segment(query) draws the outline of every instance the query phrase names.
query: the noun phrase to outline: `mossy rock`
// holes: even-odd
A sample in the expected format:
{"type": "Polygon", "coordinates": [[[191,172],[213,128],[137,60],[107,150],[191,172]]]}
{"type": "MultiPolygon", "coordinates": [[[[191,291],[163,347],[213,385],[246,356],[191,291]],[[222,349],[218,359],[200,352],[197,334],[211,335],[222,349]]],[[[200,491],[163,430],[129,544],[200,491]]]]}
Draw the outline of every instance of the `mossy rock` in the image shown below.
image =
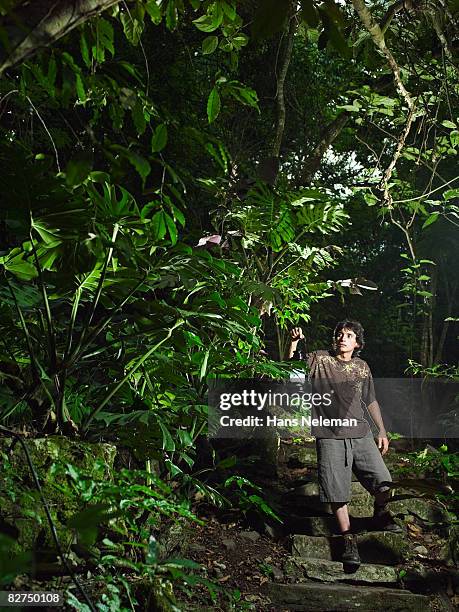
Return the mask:
{"type": "Polygon", "coordinates": [[[136,584],[134,588],[134,593],[139,605],[138,609],[147,612],[178,612],[181,608],[177,608],[177,601],[173,590],[173,586],[170,580],[159,576],[154,578],[145,578],[136,584]]]}
{"type": "MultiPolygon", "coordinates": [[[[71,464],[96,480],[111,480],[113,473],[113,464],[117,448],[110,444],[96,444],[71,440],[62,436],[49,436],[51,437],[26,440],[27,447],[60,540],[64,548],[70,544],[74,534],[66,525],[69,518],[82,509],[77,495],[69,495],[68,476],[52,468],[58,464],[71,464]]],[[[14,538],[16,543],[10,553],[15,554],[21,551],[37,551],[43,561],[44,551],[55,548],[45,511],[31,472],[22,446],[10,438],[1,438],[0,443],[0,455],[2,462],[2,479],[0,483],[0,531],[14,538]]]]}
{"type": "Polygon", "coordinates": [[[449,523],[450,521],[447,510],[442,506],[433,500],[412,497],[414,498],[389,500],[388,505],[394,515],[412,515],[421,520],[426,522],[443,523],[449,523]]]}
{"type": "Polygon", "coordinates": [[[157,534],[158,544],[158,558],[161,562],[170,557],[181,557],[185,556],[195,532],[192,524],[186,517],[178,517],[175,521],[164,524],[159,524],[159,533],[157,534]]]}
{"type": "MultiPolygon", "coordinates": [[[[357,543],[362,563],[394,565],[409,557],[411,552],[411,545],[404,533],[376,532],[361,533],[356,535],[357,543]]],[[[292,550],[294,556],[306,559],[322,559],[330,561],[339,561],[344,550],[343,538],[339,536],[326,537],[311,536],[300,534],[293,535],[292,550]]]]}
{"type": "Polygon", "coordinates": [[[372,584],[396,584],[398,581],[398,574],[395,567],[379,564],[362,563],[354,573],[344,573],[342,562],[313,558],[315,559],[307,559],[295,557],[286,559],[284,566],[284,571],[290,578],[295,577],[297,583],[302,583],[307,582],[312,579],[324,582],[356,582],[372,584]]]}

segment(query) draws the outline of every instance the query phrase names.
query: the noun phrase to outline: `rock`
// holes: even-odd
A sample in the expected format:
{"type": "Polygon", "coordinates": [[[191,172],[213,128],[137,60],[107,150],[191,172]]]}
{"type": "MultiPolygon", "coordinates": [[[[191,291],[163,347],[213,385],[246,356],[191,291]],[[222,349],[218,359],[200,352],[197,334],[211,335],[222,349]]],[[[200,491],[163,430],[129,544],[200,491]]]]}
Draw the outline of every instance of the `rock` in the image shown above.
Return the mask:
{"type": "Polygon", "coordinates": [[[242,532],[241,531],[240,536],[253,542],[254,542],[260,538],[260,534],[258,532],[254,531],[251,531],[247,532],[242,532]]]}
{"type": "Polygon", "coordinates": [[[351,500],[348,506],[349,514],[353,517],[360,517],[360,518],[373,516],[373,510],[374,498],[367,492],[364,494],[354,495],[351,500]]]}
{"type": "Polygon", "coordinates": [[[388,506],[394,515],[413,515],[422,520],[422,521],[440,523],[446,523],[450,522],[447,511],[444,508],[434,501],[420,498],[408,498],[410,499],[394,500],[388,500],[388,506]]]}
{"type": "Polygon", "coordinates": [[[265,533],[273,540],[277,541],[285,537],[285,528],[277,523],[271,525],[265,522],[264,527],[265,533]]]}
{"type": "Polygon", "coordinates": [[[418,555],[426,556],[429,554],[428,550],[425,546],[421,545],[420,545],[413,548],[413,552],[417,554],[418,555]]]}
{"type": "MultiPolygon", "coordinates": [[[[310,496],[319,496],[319,485],[317,481],[312,481],[295,488],[291,493],[298,496],[312,497],[310,496]]],[[[360,482],[351,482],[351,495],[370,495],[360,482]]]]}
{"type": "Polygon", "coordinates": [[[396,584],[398,581],[398,575],[396,569],[390,566],[363,563],[354,573],[345,573],[343,570],[343,564],[338,561],[330,561],[322,559],[305,559],[297,557],[292,557],[285,562],[284,569],[290,568],[291,564],[296,564],[300,569],[300,577],[302,572],[303,578],[296,581],[303,582],[309,579],[314,579],[323,582],[362,582],[372,584],[396,584]]]}
{"type": "Polygon", "coordinates": [[[173,589],[172,583],[163,576],[145,578],[134,584],[134,594],[137,599],[142,602],[142,609],[146,612],[175,612],[177,609],[177,604],[173,589]]]}
{"type": "Polygon", "coordinates": [[[324,536],[334,535],[338,529],[336,520],[334,516],[305,516],[291,515],[286,518],[286,525],[290,530],[290,532],[297,533],[303,533],[316,536],[324,536]]]}
{"type": "MultiPolygon", "coordinates": [[[[48,503],[52,519],[63,548],[67,550],[74,538],[74,532],[65,525],[70,517],[82,510],[79,494],[72,495],[65,469],[65,464],[71,464],[96,480],[108,480],[112,478],[116,447],[111,444],[94,443],[83,442],[56,435],[43,438],[29,439],[25,440],[33,464],[39,478],[43,494],[48,503]],[[62,493],[58,487],[64,487],[68,493],[62,493]]],[[[2,462],[2,478],[0,482],[0,503],[1,531],[5,533],[14,527],[14,543],[10,551],[11,554],[34,550],[42,559],[46,550],[55,554],[55,547],[47,519],[21,446],[13,443],[12,438],[0,438],[0,455],[2,462]]]]}
{"type": "Polygon", "coordinates": [[[283,573],[278,567],[274,566],[272,566],[272,570],[273,580],[277,582],[281,582],[284,578],[284,574],[283,573]]]}
{"type": "MultiPolygon", "coordinates": [[[[409,556],[410,544],[403,533],[371,532],[356,535],[360,557],[364,563],[375,563],[396,564],[409,556]]],[[[325,537],[319,537],[304,535],[293,535],[292,550],[293,555],[307,559],[322,559],[330,561],[339,561],[343,550],[343,540],[341,536],[325,537]]]]}
{"type": "Polygon", "coordinates": [[[262,470],[267,476],[271,476],[275,478],[278,476],[278,469],[280,445],[280,441],[281,439],[279,433],[272,427],[268,427],[264,433],[267,434],[262,438],[257,440],[255,444],[260,453],[262,464],[262,470]]]}
{"type": "Polygon", "coordinates": [[[268,583],[261,589],[268,594],[278,610],[285,609],[308,612],[348,612],[353,609],[362,612],[375,612],[375,610],[384,608],[385,612],[430,612],[430,599],[422,595],[414,594],[405,591],[379,587],[350,586],[341,584],[323,584],[311,583],[298,585],[292,584],[268,583]]]}
{"type": "MultiPolygon", "coordinates": [[[[320,501],[319,494],[319,486],[317,481],[311,481],[300,486],[289,492],[285,497],[285,504],[299,508],[304,512],[311,513],[309,512],[331,513],[331,508],[330,504],[320,501]]],[[[372,516],[373,512],[373,498],[359,482],[356,481],[351,483],[351,500],[349,506],[349,511],[352,517],[365,517],[372,516]]]]}
{"type": "Polygon", "coordinates": [[[230,539],[226,539],[222,540],[222,542],[223,546],[224,545],[227,550],[235,550],[236,548],[236,544],[234,540],[230,539]]]}
{"type": "Polygon", "coordinates": [[[433,568],[426,567],[419,561],[414,560],[409,566],[404,566],[404,574],[402,577],[401,581],[404,587],[413,591],[424,592],[429,591],[429,592],[441,590],[443,589],[442,584],[444,580],[438,572],[433,568]]]}
{"type": "Polygon", "coordinates": [[[190,551],[199,552],[206,552],[207,548],[204,546],[200,544],[196,543],[192,543],[189,545],[189,549],[190,551]]]}
{"type": "Polygon", "coordinates": [[[167,523],[161,525],[157,537],[158,541],[157,554],[159,562],[169,557],[176,556],[180,557],[185,555],[187,549],[193,536],[193,526],[189,524],[188,520],[184,517],[178,517],[173,522],[167,523]]]}
{"type": "Polygon", "coordinates": [[[282,445],[282,449],[281,460],[289,467],[317,467],[317,458],[315,442],[305,442],[300,444],[282,445]]]}
{"type": "Polygon", "coordinates": [[[453,568],[456,564],[455,560],[457,557],[452,546],[452,541],[445,541],[441,546],[438,552],[436,557],[438,560],[443,561],[446,565],[453,568]]]}

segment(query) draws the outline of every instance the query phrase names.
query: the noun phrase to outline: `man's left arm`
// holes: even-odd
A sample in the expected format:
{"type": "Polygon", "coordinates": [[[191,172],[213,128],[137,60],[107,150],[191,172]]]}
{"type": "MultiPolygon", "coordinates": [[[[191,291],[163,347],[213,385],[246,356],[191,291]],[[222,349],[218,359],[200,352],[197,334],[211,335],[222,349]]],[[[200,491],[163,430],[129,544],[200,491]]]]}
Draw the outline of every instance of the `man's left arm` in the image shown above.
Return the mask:
{"type": "Polygon", "coordinates": [[[381,454],[384,455],[388,450],[389,442],[378,402],[375,400],[370,404],[368,406],[368,410],[378,429],[377,442],[378,447],[381,451],[381,454]]]}
{"type": "Polygon", "coordinates": [[[389,446],[389,442],[378,402],[377,402],[375,394],[373,379],[370,369],[368,367],[368,373],[365,382],[365,391],[364,400],[370,414],[378,430],[377,439],[377,443],[382,455],[386,454],[389,446]]]}

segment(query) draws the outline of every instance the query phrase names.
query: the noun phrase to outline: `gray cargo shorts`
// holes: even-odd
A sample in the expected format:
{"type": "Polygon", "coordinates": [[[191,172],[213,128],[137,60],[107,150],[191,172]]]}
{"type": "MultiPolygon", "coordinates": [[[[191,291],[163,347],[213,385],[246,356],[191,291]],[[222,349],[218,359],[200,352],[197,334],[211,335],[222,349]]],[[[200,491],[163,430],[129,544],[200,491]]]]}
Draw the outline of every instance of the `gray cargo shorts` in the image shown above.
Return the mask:
{"type": "Polygon", "coordinates": [[[361,484],[373,495],[380,491],[388,490],[387,482],[392,482],[392,478],[378,448],[371,431],[363,438],[330,439],[326,438],[316,438],[320,502],[348,503],[351,498],[351,490],[352,472],[354,472],[361,484]]]}

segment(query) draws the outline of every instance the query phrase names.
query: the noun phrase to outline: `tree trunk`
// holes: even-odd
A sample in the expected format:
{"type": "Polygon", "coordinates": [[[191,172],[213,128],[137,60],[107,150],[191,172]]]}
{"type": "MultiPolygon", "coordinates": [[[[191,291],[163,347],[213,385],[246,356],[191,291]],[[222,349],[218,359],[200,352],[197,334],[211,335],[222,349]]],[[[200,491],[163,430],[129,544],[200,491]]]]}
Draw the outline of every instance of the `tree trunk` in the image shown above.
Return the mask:
{"type": "Polygon", "coordinates": [[[286,28],[282,33],[279,41],[280,57],[279,68],[276,74],[276,94],[277,118],[274,135],[270,149],[269,154],[259,162],[258,173],[259,178],[271,185],[275,184],[279,170],[279,164],[280,152],[285,126],[286,113],[284,89],[285,82],[292,53],[294,36],[297,26],[297,21],[294,12],[295,6],[292,1],[286,28]]]}
{"type": "Polygon", "coordinates": [[[23,62],[34,54],[41,48],[49,46],[85,21],[120,2],[120,0],[36,0],[21,2],[10,14],[0,20],[0,30],[3,34],[2,41],[3,45],[0,49],[0,75],[7,69],[23,62]]]}
{"type": "MultiPolygon", "coordinates": [[[[276,88],[277,114],[277,124],[271,152],[272,157],[279,158],[281,145],[285,126],[286,113],[285,104],[285,98],[284,89],[285,81],[292,54],[294,35],[296,30],[297,24],[295,16],[290,13],[287,30],[282,35],[286,37],[283,46],[282,57],[277,78],[276,88]]],[[[292,14],[293,5],[290,12],[292,14]]]]}

